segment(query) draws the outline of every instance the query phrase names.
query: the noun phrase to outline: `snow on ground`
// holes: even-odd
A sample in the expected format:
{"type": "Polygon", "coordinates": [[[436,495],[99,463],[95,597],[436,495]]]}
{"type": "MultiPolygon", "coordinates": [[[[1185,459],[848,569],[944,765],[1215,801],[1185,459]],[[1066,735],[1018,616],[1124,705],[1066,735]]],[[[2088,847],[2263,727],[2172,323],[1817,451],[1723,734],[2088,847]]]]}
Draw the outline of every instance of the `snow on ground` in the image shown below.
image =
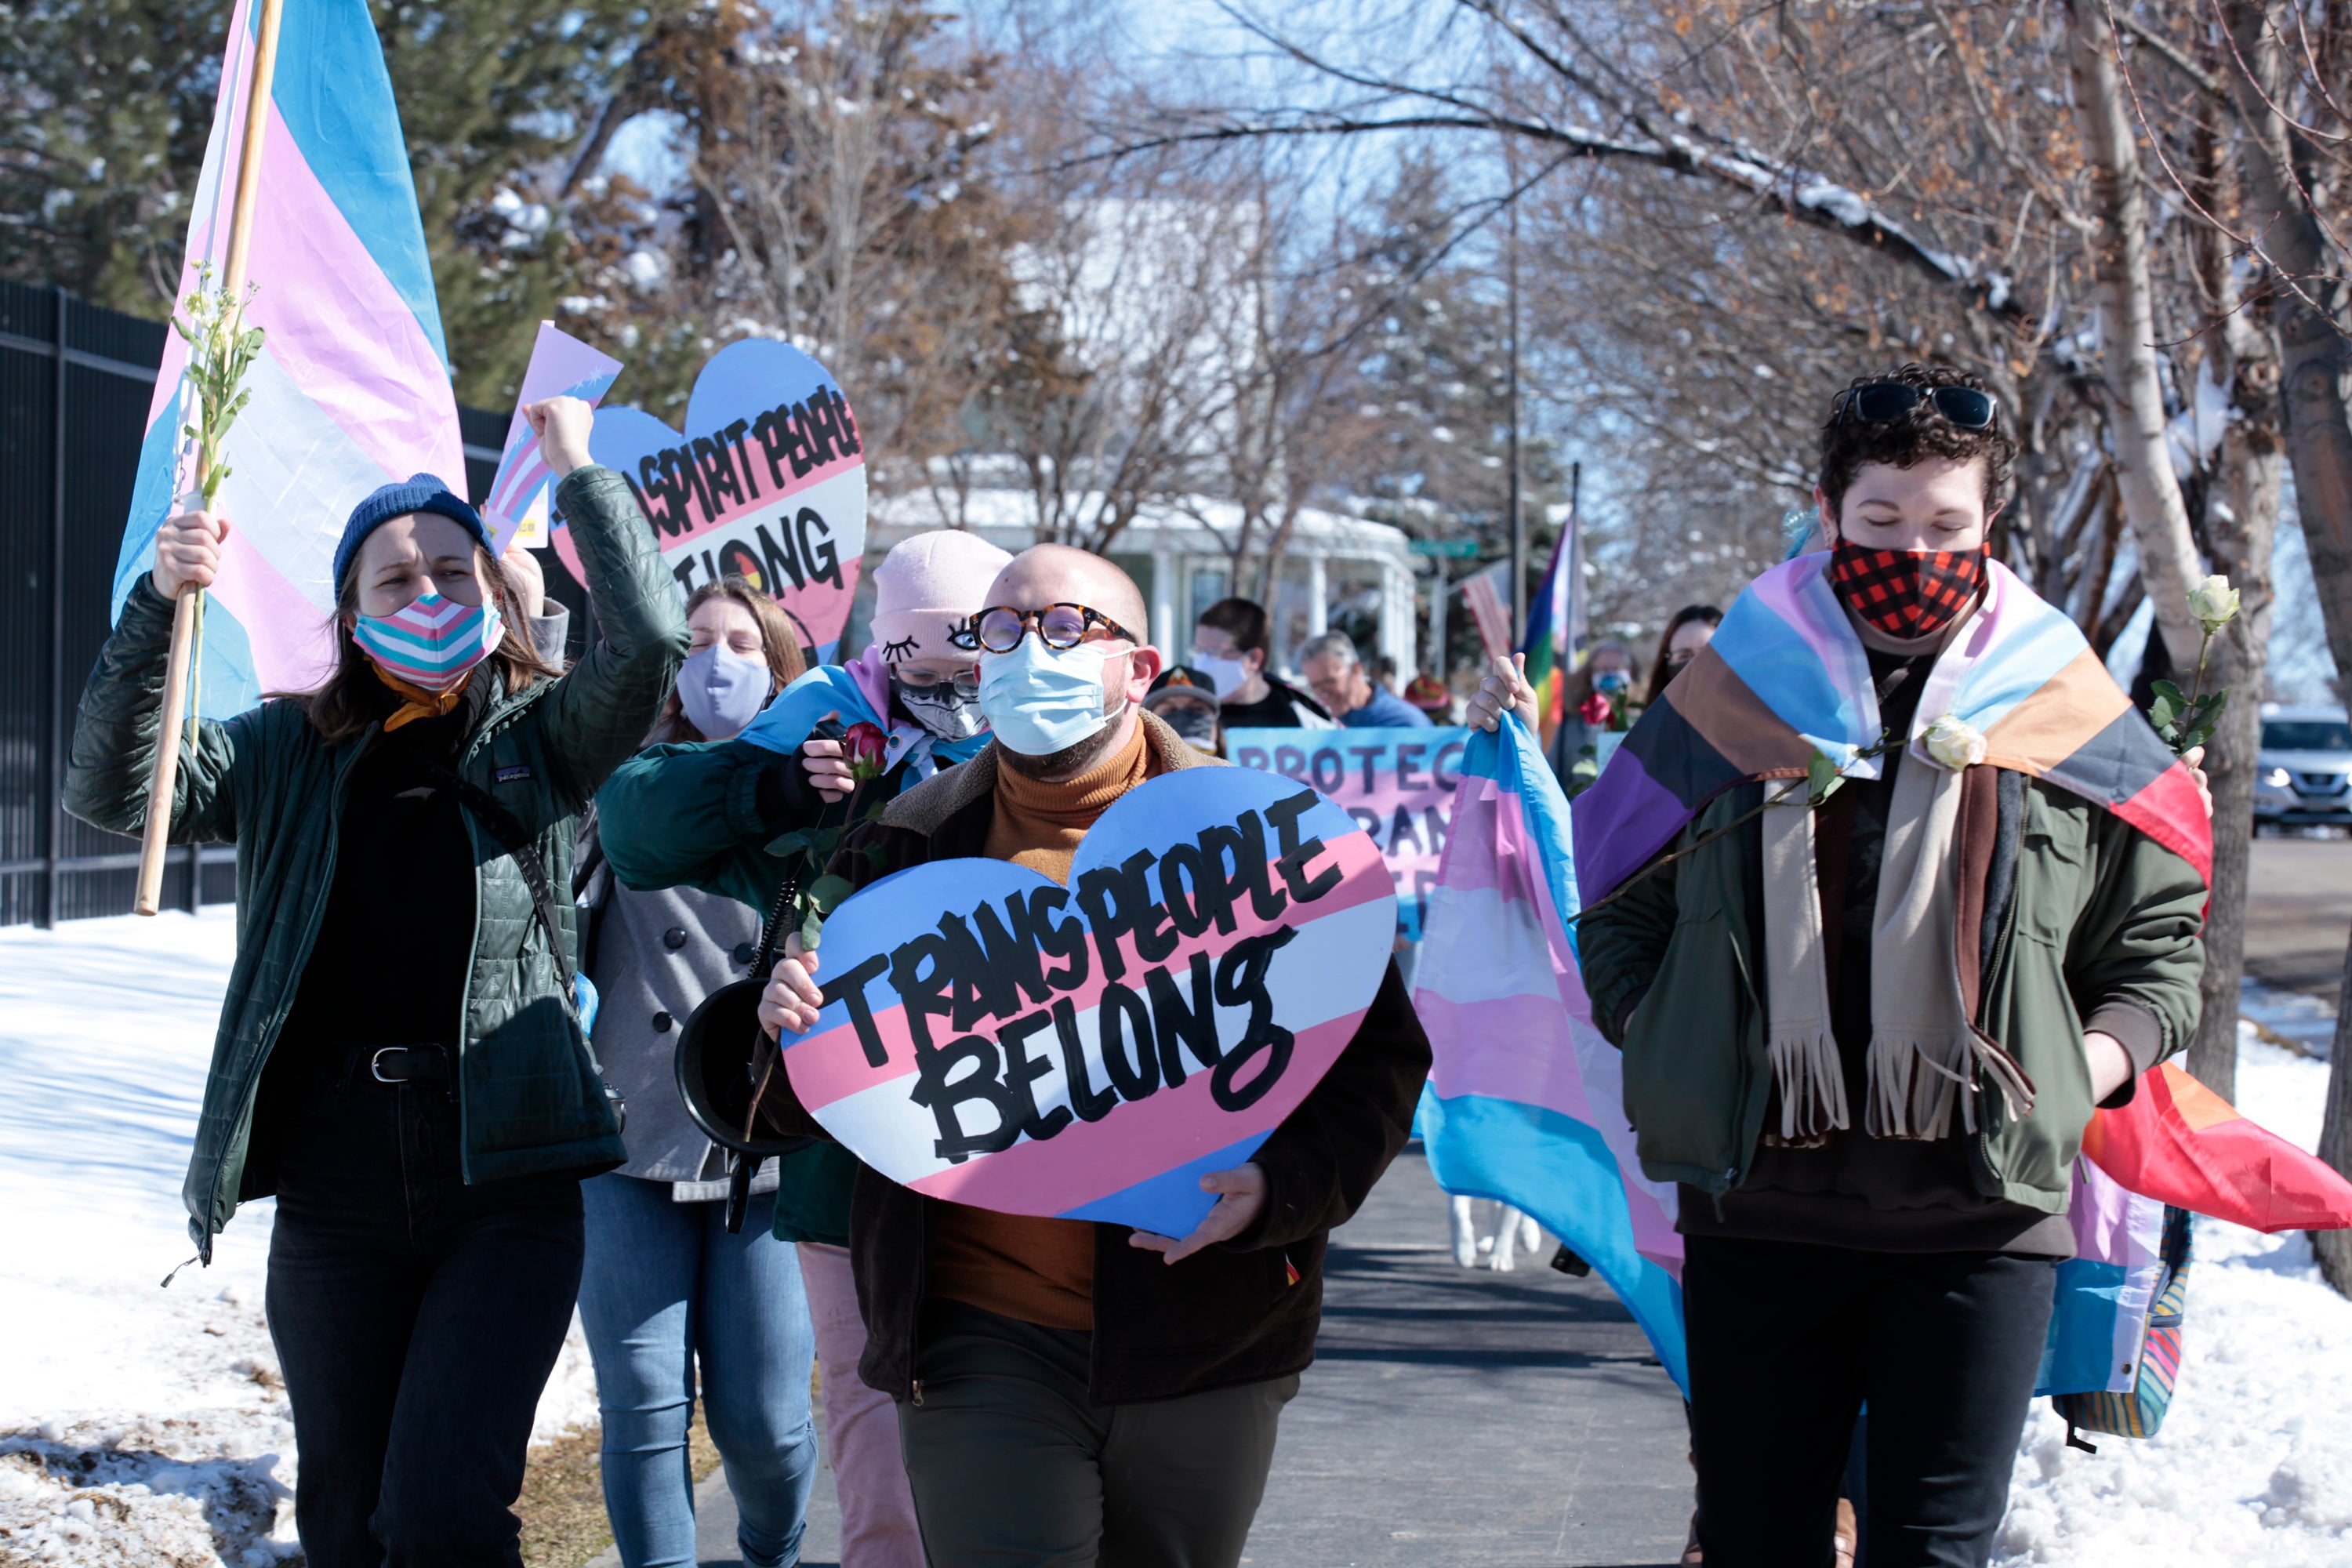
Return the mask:
{"type": "MultiPolygon", "coordinates": [[[[55,931],[0,929],[0,1562],[254,1568],[299,1555],[290,1512],[296,1458],[289,1407],[262,1313],[272,1204],[247,1205],[217,1241],[211,1268],[188,1267],[164,1289],[158,1283],[194,1252],[179,1195],[235,936],[230,910],[76,922],[55,931]]],[[[596,1409],[587,1355],[576,1325],[539,1411],[542,1436],[594,1421],[596,1409]]]]}
{"type": "MultiPolygon", "coordinates": [[[[2322,1281],[2304,1235],[2273,1237],[2200,1217],[2194,1234],[2180,1381],[2162,1429],[2148,1440],[2090,1434],[2096,1456],[2066,1447],[2064,1423],[2038,1401],[2021,1443],[1997,1560],[2001,1568],[2059,1563],[2075,1568],[2341,1568],[2352,1560],[2352,1305],[2322,1281]]],[[[2236,1105],[2254,1121],[2309,1151],[2317,1143],[2328,1063],[2265,1042],[2242,1024],[2236,1105]]],[[[2280,1034],[2325,1046],[2333,1020],[2310,999],[2249,991],[2246,1012],[2280,1034]]]]}
{"type": "MultiPolygon", "coordinates": [[[[234,935],[227,912],[76,922],[57,932],[0,929],[0,1562],[259,1568],[299,1555],[289,1512],[296,1458],[288,1407],[261,1310],[271,1205],[248,1205],[221,1237],[210,1269],[189,1268],[165,1290],[156,1283],[191,1253],[179,1193],[234,935]]],[[[2200,1221],[2180,1389],[2160,1436],[2146,1441],[2097,1436],[2097,1456],[2065,1448],[2063,1424],[2039,1405],[2021,1445],[2000,1563],[2093,1568],[2342,1568],[2352,1552],[2352,1306],[2319,1281],[2307,1242],[2200,1221]]],[[[2316,1144],[2326,1063],[2268,1043],[2243,1028],[2238,1105],[2256,1121],[2308,1149],[2316,1144]]],[[[576,1326],[539,1412],[542,1436],[594,1420],[593,1384],[576,1326]]],[[[2310,999],[2249,991],[2246,1012],[2272,1031],[2324,1054],[2333,1019],[2310,999]]]]}

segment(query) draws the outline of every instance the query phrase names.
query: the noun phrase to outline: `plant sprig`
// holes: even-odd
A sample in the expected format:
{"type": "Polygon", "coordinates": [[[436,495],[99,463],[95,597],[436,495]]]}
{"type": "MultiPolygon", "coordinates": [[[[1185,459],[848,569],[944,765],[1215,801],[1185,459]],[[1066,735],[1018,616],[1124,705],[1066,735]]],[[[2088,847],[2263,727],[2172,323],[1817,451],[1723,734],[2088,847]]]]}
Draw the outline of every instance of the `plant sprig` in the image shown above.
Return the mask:
{"type": "Polygon", "coordinates": [[[242,299],[232,298],[226,287],[215,285],[211,262],[198,263],[196,286],[172,318],[173,326],[189,345],[189,358],[184,374],[195,395],[195,416],[183,426],[183,434],[196,444],[198,485],[205,509],[210,510],[222,483],[232,470],[221,458],[224,437],[249,401],[250,391],[241,384],[263,344],[264,330],[243,325],[243,311],[258,289],[248,283],[242,299]]]}

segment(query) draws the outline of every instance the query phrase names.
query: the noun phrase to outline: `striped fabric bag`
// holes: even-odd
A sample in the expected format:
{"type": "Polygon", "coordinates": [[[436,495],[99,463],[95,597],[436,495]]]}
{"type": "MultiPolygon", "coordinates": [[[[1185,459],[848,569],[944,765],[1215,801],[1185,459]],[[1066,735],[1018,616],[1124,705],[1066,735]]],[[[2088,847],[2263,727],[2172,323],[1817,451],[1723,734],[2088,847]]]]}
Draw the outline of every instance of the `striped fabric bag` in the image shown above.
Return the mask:
{"type": "Polygon", "coordinates": [[[2168,1408],[2179,1378],[2190,1256],[2191,1211],[2173,1206],[2166,1209],[2161,1253],[2165,1274],[2147,1319],[2131,1388],[2119,1392],[2099,1391],[2065,1394],[2053,1397],[2053,1407],[2068,1424],[2068,1444],[2095,1453],[2095,1447],[2077,1435],[2081,1429],[2142,1438],[2158,1434],[2168,1408]]]}

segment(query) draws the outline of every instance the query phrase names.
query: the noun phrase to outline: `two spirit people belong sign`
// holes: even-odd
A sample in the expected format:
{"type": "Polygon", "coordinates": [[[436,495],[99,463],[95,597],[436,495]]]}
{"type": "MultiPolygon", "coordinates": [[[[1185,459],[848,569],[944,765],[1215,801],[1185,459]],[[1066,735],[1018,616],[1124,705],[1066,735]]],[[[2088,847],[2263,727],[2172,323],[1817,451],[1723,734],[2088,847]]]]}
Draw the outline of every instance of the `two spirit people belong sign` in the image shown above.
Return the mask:
{"type": "Polygon", "coordinates": [[[1066,887],[1013,863],[973,858],[935,862],[883,878],[844,902],[825,922],[819,974],[825,1005],[806,1036],[784,1038],[783,1060],[796,1096],[824,1129],[882,1174],[925,1194],[999,1211],[1118,1223],[1181,1237],[1215,1202],[1199,1177],[1243,1163],[1318,1081],[1354,1035],[1389,966],[1397,912],[1393,884],[1376,845],[1342,809],[1293,782],[1250,769],[1201,766],[1156,778],[1120,798],[1082,838],[1066,887]]]}
{"type": "MultiPolygon", "coordinates": [[[[781,605],[820,661],[832,660],[848,616],[865,549],[866,513],[865,454],[856,422],[838,384],[818,362],[788,343],[748,338],[727,345],[704,364],[689,396],[682,431],[635,407],[608,405],[597,408],[590,443],[591,457],[623,474],[654,530],[662,556],[684,594],[729,575],[741,575],[781,605]]],[[[552,542],[568,569],[584,583],[575,542],[560,524],[551,530],[552,542]]]]}

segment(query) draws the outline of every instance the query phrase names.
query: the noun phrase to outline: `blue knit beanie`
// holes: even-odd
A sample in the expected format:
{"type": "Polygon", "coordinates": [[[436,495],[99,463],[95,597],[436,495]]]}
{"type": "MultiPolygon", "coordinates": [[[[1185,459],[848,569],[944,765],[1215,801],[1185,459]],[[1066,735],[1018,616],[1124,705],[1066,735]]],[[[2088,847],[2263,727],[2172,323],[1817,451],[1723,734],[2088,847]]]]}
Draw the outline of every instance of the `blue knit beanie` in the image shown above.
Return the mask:
{"type": "Polygon", "coordinates": [[[488,531],[478,510],[450,490],[441,479],[428,473],[416,473],[404,481],[382,486],[361,501],[350,516],[333,560],[334,582],[339,595],[360,546],[378,527],[395,517],[411,513],[432,513],[451,519],[467,530],[486,551],[492,545],[488,531]]]}

